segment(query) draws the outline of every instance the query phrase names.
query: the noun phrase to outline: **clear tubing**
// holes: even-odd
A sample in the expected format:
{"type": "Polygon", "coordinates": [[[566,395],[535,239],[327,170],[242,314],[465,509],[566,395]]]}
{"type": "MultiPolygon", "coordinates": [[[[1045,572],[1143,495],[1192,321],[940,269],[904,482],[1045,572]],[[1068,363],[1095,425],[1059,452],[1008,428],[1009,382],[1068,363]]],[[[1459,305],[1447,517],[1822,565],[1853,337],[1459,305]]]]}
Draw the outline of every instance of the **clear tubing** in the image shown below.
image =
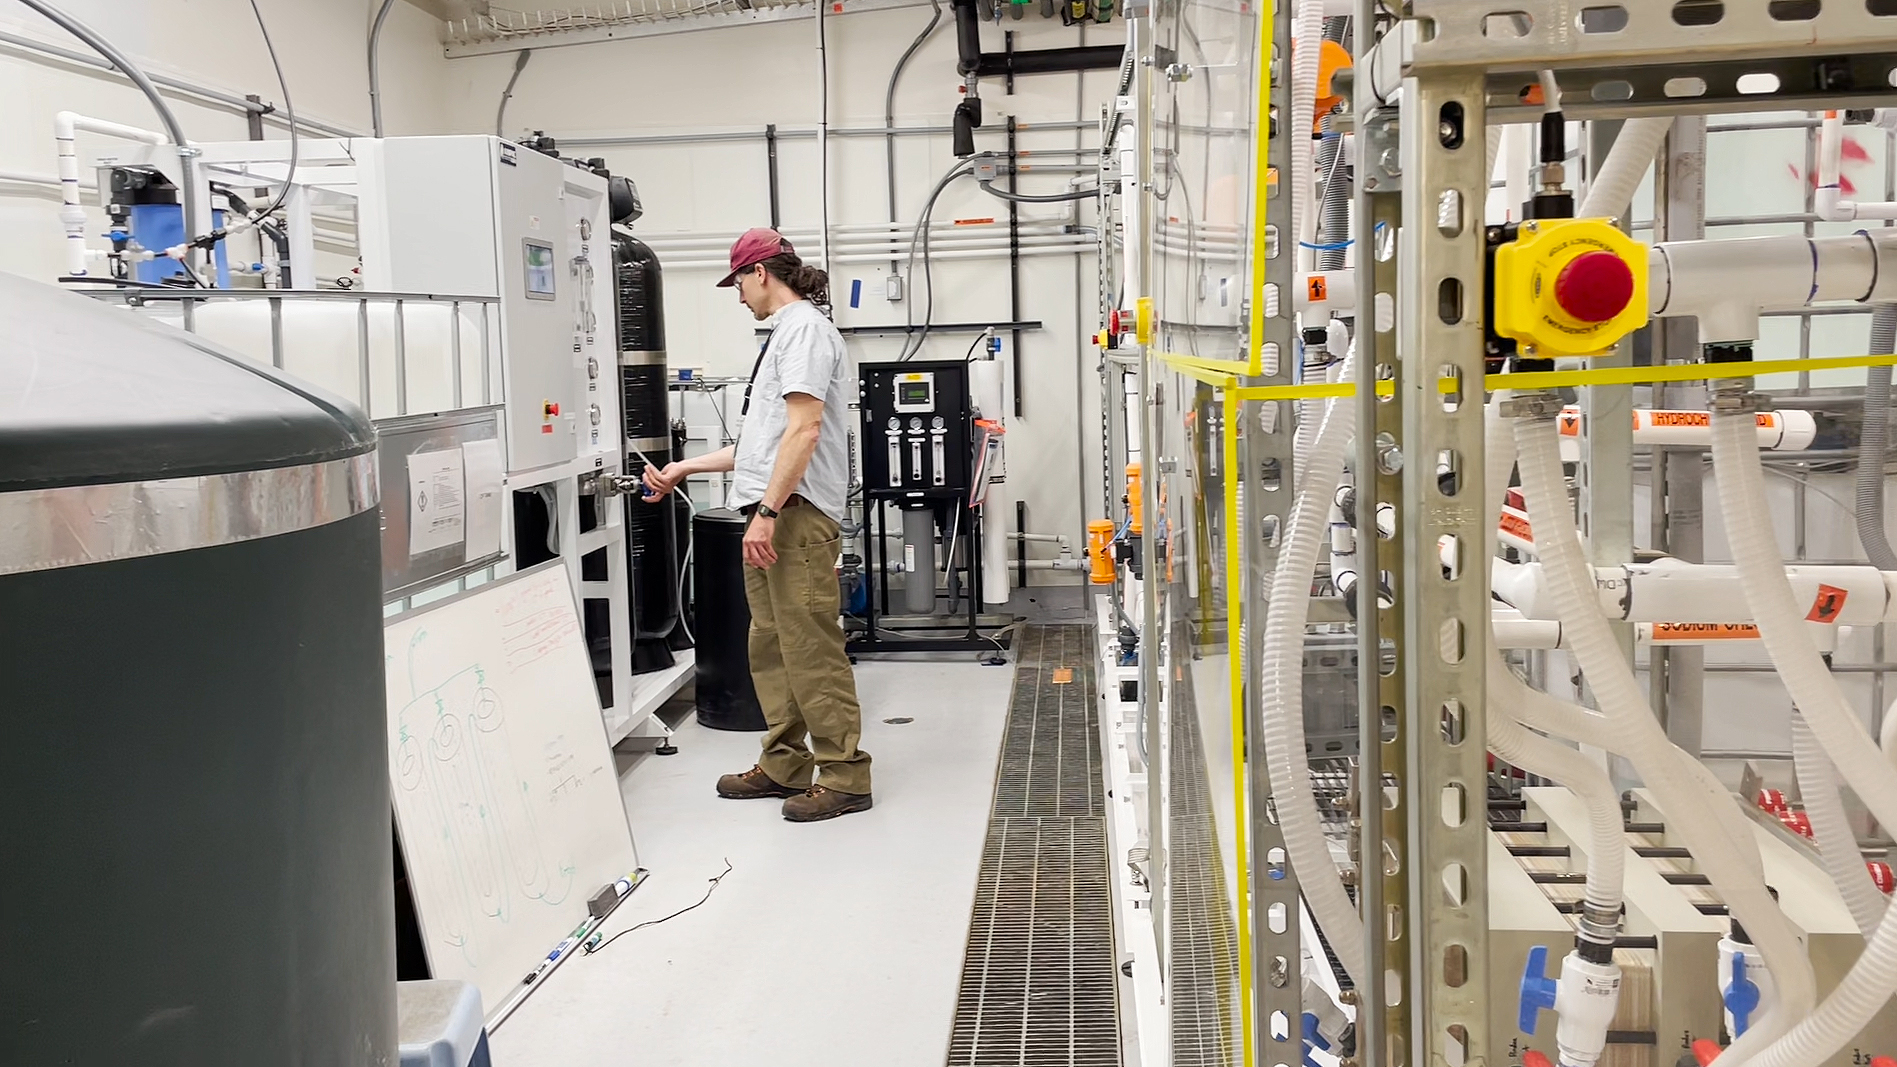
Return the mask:
{"type": "Polygon", "coordinates": [[[1672,117],[1644,117],[1627,120],[1592,182],[1576,214],[1581,218],[1617,218],[1628,210],[1633,197],[1673,124],[1672,117]]]}
{"type": "MultiPolygon", "coordinates": [[[[1569,644],[1614,728],[1614,747],[1627,755],[1710,880],[1758,946],[1782,993],[1778,1008],[1749,1029],[1728,1051],[1741,1061],[1788,1031],[1793,1021],[1809,1014],[1816,1000],[1814,976],[1801,942],[1760,878],[1756,842],[1743,849],[1716,813],[1722,804],[1743,820],[1729,791],[1690,770],[1698,761],[1683,760],[1662,731],[1601,612],[1593,574],[1581,546],[1562,473],[1555,419],[1551,415],[1518,420],[1515,431],[1524,491],[1549,584],[1569,644]]],[[[1756,431],[1749,415],[1746,424],[1756,448],[1756,431]]]]}
{"type": "MultiPolygon", "coordinates": [[[[1262,675],[1262,729],[1273,797],[1289,857],[1298,873],[1305,902],[1355,984],[1362,985],[1365,925],[1346,893],[1323,833],[1310,781],[1303,724],[1302,659],[1313,575],[1320,547],[1325,543],[1330,509],[1340,481],[1354,422],[1354,397],[1333,401],[1311,448],[1309,468],[1300,483],[1272,580],[1264,635],[1262,675]]],[[[1355,347],[1343,364],[1342,381],[1354,379],[1355,347]]]]}
{"type": "MultiPolygon", "coordinates": [[[[1623,902],[1626,855],[1624,829],[1619,795],[1605,771],[1579,751],[1525,729],[1511,714],[1492,714],[1487,717],[1487,744],[1493,753],[1513,765],[1566,786],[1587,806],[1590,830],[1585,901],[1599,914],[1618,916],[1623,902]]],[[[1500,400],[1490,405],[1485,448],[1487,473],[1485,560],[1495,556],[1499,513],[1509,473],[1514,464],[1514,447],[1507,426],[1496,417],[1500,400]]],[[[1508,668],[1494,642],[1489,642],[1488,673],[1491,711],[1521,707],[1524,701],[1519,691],[1529,688],[1508,668]]]]}
{"type": "Polygon", "coordinates": [[[1870,877],[1844,809],[1835,770],[1801,715],[1795,714],[1792,720],[1792,747],[1799,786],[1824,865],[1866,940],[1873,936],[1886,910],[1887,900],[1870,877]]]}
{"type": "Polygon", "coordinates": [[[1712,418],[1714,459],[1722,512],[1736,565],[1763,642],[1799,710],[1843,778],[1882,824],[1897,827],[1897,771],[1879,755],[1877,745],[1826,666],[1792,593],[1772,527],[1764,486],[1753,413],[1741,410],[1721,411],[1715,402],[1712,418]]]}

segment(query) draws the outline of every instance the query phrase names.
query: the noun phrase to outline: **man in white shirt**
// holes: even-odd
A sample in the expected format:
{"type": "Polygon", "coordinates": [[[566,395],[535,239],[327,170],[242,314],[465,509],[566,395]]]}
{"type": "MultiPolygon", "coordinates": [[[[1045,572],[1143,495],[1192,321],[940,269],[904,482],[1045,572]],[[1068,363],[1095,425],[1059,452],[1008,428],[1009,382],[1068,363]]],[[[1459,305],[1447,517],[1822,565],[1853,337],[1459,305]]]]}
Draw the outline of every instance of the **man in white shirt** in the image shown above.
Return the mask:
{"type": "Polygon", "coordinates": [[[840,524],[846,515],[850,461],[847,421],[854,377],[841,335],[818,305],[828,300],[828,275],[800,260],[791,244],[773,229],[752,229],[739,238],[730,255],[731,272],[719,286],[737,288],[739,299],[759,321],[772,320],[772,331],[751,376],[737,445],[644,473],[653,500],[661,498],[691,474],[734,471],[730,503],[748,517],[743,546],[751,621],[749,655],[751,671],[768,726],[758,764],[748,771],[719,778],[718,795],[733,799],[784,798],[783,815],[794,822],[817,821],[871,808],[870,756],[859,748],[861,714],[842,629],[835,566],[840,550],[840,524]]]}

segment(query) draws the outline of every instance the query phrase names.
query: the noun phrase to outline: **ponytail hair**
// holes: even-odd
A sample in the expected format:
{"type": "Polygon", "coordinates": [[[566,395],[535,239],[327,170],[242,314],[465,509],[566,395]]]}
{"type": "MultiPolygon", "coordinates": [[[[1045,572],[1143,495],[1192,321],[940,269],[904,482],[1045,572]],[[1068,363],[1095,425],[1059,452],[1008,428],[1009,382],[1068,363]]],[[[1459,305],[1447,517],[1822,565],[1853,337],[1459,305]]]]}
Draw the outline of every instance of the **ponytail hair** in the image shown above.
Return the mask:
{"type": "Polygon", "coordinates": [[[764,260],[761,264],[769,275],[776,278],[799,296],[820,306],[827,312],[830,305],[829,276],[824,270],[806,263],[793,251],[785,251],[764,260]]]}

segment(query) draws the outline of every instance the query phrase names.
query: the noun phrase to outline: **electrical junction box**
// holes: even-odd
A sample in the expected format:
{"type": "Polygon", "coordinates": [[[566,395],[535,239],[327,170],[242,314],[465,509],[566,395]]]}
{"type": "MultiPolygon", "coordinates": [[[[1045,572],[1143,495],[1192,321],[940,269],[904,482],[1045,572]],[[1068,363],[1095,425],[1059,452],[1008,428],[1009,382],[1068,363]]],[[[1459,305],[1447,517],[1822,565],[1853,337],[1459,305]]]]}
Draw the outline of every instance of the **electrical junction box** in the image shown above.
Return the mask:
{"type": "Polygon", "coordinates": [[[1586,356],[1602,353],[1647,323],[1649,316],[1649,250],[1602,219],[1546,219],[1521,222],[1516,238],[1495,249],[1493,289],[1495,333],[1518,342],[1520,355],[1531,358],[1586,356]]]}
{"type": "Polygon", "coordinates": [[[946,497],[968,493],[972,474],[972,438],[968,363],[957,361],[870,363],[858,367],[864,488],[877,496],[946,497]]]}
{"type": "MultiPolygon", "coordinates": [[[[612,367],[612,273],[606,178],[491,135],[393,138],[357,141],[364,282],[371,291],[499,297],[498,313],[463,343],[481,351],[486,344],[498,348],[501,381],[489,384],[487,399],[504,404],[507,465],[510,474],[552,468],[591,454],[597,467],[617,466],[619,407],[606,369],[612,367]]],[[[465,382],[469,403],[482,402],[482,382],[465,382]]]]}

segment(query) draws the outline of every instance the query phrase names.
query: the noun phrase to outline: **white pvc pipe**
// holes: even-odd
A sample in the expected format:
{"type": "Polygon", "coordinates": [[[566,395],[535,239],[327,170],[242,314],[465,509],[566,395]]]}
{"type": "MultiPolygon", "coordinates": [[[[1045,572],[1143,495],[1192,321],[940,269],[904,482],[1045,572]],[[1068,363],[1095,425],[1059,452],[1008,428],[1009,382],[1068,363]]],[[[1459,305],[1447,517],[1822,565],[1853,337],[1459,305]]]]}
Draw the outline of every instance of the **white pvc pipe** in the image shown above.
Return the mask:
{"type": "Polygon", "coordinates": [[[169,140],[165,134],[90,117],[63,110],[56,113],[54,122],[58,156],[58,179],[62,193],[62,205],[59,213],[65,234],[65,257],[68,276],[84,276],[88,274],[86,248],[86,215],[81,202],[80,168],[76,148],[76,132],[82,130],[154,145],[164,145],[169,140]]]}
{"type": "Polygon", "coordinates": [[[1714,460],[1720,492],[1720,504],[1736,566],[1760,628],[1761,637],[1794,702],[1846,782],[1884,826],[1897,826],[1897,770],[1879,756],[1878,748],[1813,643],[1789,583],[1773,530],[1750,413],[1714,411],[1714,460]]]}
{"type": "MultiPolygon", "coordinates": [[[[1633,439],[1636,444],[1709,448],[1711,441],[1710,412],[1702,410],[1663,409],[1635,409],[1632,416],[1633,439]]],[[[1756,412],[1761,449],[1795,451],[1810,447],[1817,438],[1817,421],[1810,411],[1798,409],[1756,412]]],[[[1577,441],[1581,435],[1582,412],[1577,406],[1565,407],[1559,426],[1562,437],[1577,441]]]]}
{"type": "MultiPolygon", "coordinates": [[[[1748,623],[1756,620],[1738,568],[1731,565],[1690,563],[1668,557],[1651,563],[1593,567],[1600,610],[1609,618],[1639,623],[1748,623]]],[[[1827,625],[1872,625],[1897,621],[1897,603],[1889,590],[1897,572],[1886,573],[1867,566],[1805,565],[1790,565],[1785,573],[1803,622],[1827,625]]],[[[1499,559],[1492,564],[1493,586],[1505,601],[1533,619],[1556,617],[1546,563],[1513,564],[1499,559]]]]}
{"type": "Polygon", "coordinates": [[[1650,253],[1650,300],[1653,316],[1697,316],[1703,343],[1739,343],[1757,339],[1761,310],[1794,309],[1825,301],[1881,302],[1897,299],[1897,229],[1880,229],[1833,237],[1782,236],[1667,242],[1652,246],[1650,253]]]}
{"type": "MultiPolygon", "coordinates": [[[[1361,987],[1364,956],[1364,923],[1345,891],[1325,837],[1311,787],[1303,720],[1302,661],[1313,574],[1354,425],[1354,400],[1332,400],[1310,450],[1309,465],[1300,482],[1272,578],[1264,635],[1261,695],[1262,729],[1272,793],[1286,847],[1308,906],[1348,974],[1361,987]]],[[[1353,379],[1354,348],[1342,365],[1341,381],[1353,379]]]]}
{"type": "Polygon", "coordinates": [[[1674,120],[1669,117],[1636,117],[1625,122],[1619,134],[1593,179],[1577,212],[1577,217],[1617,219],[1628,210],[1634,195],[1672,126],[1674,120]]]}
{"type": "Polygon", "coordinates": [[[1846,815],[1833,766],[1801,715],[1795,713],[1792,720],[1792,748],[1799,787],[1823,864],[1866,940],[1873,936],[1889,902],[1871,878],[1846,815]]]}
{"type": "Polygon", "coordinates": [[[1667,818],[1760,949],[1783,994],[1779,1009],[1760,1020],[1728,1051],[1739,1060],[1789,1030],[1794,1020],[1807,1016],[1815,1002],[1815,984],[1809,960],[1796,932],[1765,888],[1756,841],[1729,792],[1695,760],[1683,757],[1661,729],[1593,594],[1594,581],[1570,509],[1553,418],[1524,418],[1516,424],[1516,443],[1521,462],[1523,488],[1537,532],[1536,545],[1541,552],[1568,642],[1614,730],[1606,745],[1627,755],[1666,811],[1667,818]]]}
{"type": "Polygon", "coordinates": [[[1842,199],[1841,164],[1843,125],[1840,111],[1827,111],[1820,127],[1820,142],[1818,154],[1818,177],[1814,197],[1814,211],[1822,220],[1836,222],[1897,219],[1897,202],[1859,202],[1842,199]]]}

